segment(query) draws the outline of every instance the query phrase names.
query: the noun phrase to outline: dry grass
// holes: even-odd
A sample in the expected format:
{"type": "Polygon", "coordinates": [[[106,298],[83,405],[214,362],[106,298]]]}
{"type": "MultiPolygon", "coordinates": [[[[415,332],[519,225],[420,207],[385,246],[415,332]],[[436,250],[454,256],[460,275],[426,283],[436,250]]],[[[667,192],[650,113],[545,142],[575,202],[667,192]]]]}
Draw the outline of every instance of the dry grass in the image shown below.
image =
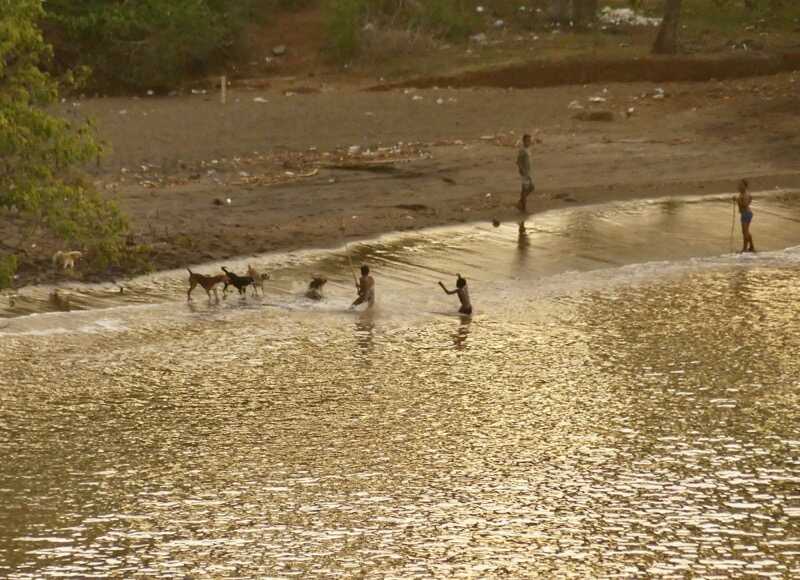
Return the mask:
{"type": "Polygon", "coordinates": [[[431,35],[420,30],[382,29],[374,26],[364,31],[362,39],[362,49],[360,61],[364,63],[375,64],[381,64],[391,60],[423,55],[429,53],[437,48],[438,43],[431,35]]]}

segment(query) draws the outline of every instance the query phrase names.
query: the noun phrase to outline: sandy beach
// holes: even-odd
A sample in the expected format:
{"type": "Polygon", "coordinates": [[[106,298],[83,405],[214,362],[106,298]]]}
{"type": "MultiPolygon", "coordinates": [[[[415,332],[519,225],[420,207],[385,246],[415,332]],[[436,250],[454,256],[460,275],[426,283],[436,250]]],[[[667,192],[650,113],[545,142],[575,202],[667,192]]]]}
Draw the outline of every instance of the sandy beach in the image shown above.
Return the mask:
{"type": "MultiPolygon", "coordinates": [[[[478,88],[366,91],[363,86],[312,79],[273,81],[268,88],[254,88],[252,82],[231,86],[225,106],[213,92],[166,97],[105,98],[64,101],[61,113],[72,118],[92,118],[109,152],[92,171],[98,187],[117,200],[131,219],[131,242],[150,247],[153,267],[161,269],[267,252],[339,245],[343,240],[467,221],[522,219],[515,207],[519,185],[514,162],[518,141],[524,131],[534,134],[533,159],[537,191],[528,208],[533,215],[549,208],[642,197],[732,192],[739,177],[749,177],[754,192],[800,186],[796,155],[800,141],[796,75],[791,73],[765,77],[700,83],[624,83],[525,89],[478,88]],[[591,110],[611,112],[612,121],[583,120],[591,110]]],[[[20,271],[19,285],[60,278],[49,265],[52,247],[39,243],[39,256],[20,271]]]]}

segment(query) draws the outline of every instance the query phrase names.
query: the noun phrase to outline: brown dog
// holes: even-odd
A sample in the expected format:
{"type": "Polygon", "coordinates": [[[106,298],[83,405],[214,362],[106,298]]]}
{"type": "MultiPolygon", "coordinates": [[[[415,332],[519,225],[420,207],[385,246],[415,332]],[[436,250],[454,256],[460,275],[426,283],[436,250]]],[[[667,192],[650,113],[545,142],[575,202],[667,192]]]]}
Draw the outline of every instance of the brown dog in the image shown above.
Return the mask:
{"type": "Polygon", "coordinates": [[[264,281],[269,280],[271,276],[265,272],[262,273],[257,271],[253,266],[248,264],[247,273],[248,277],[252,278],[253,282],[252,284],[254,295],[258,295],[257,289],[261,290],[262,296],[264,292],[264,281]]]}
{"type": "Polygon", "coordinates": [[[207,276],[193,272],[187,268],[190,275],[189,280],[190,287],[187,293],[187,301],[191,299],[191,294],[194,288],[199,284],[207,293],[209,300],[211,299],[211,291],[213,291],[215,299],[219,302],[216,286],[221,283],[227,282],[228,278],[226,274],[221,274],[213,276],[207,276]]]}
{"type": "Polygon", "coordinates": [[[323,287],[327,282],[326,278],[322,277],[314,276],[310,282],[306,293],[306,297],[313,300],[321,300],[323,297],[322,291],[323,287]]]}

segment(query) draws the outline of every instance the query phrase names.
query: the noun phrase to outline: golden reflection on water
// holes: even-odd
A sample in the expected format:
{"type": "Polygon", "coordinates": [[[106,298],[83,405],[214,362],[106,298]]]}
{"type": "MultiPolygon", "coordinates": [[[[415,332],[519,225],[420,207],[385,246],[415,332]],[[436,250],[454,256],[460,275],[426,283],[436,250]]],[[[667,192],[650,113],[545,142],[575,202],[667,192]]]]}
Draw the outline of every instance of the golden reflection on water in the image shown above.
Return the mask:
{"type": "Polygon", "coordinates": [[[223,314],[212,308],[198,309],[189,321],[146,319],[126,332],[7,338],[0,345],[0,452],[0,575],[16,579],[47,576],[334,577],[587,577],[704,576],[789,577],[800,573],[800,435],[798,431],[800,292],[793,269],[742,268],[689,273],[660,283],[582,291],[545,299],[491,302],[474,319],[436,315],[403,325],[380,314],[281,314],[258,308],[223,314]]]}

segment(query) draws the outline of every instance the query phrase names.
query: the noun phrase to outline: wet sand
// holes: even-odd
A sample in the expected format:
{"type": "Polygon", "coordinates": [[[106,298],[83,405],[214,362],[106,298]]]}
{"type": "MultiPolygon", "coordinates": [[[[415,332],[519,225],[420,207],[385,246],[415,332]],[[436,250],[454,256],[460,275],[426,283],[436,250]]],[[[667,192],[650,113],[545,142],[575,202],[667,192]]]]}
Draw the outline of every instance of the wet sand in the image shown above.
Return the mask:
{"type": "MultiPolygon", "coordinates": [[[[516,141],[525,130],[538,138],[533,150],[537,194],[529,205],[531,211],[611,200],[733,191],[737,178],[748,176],[755,190],[800,186],[795,153],[800,143],[800,118],[793,74],[747,80],[656,85],[645,83],[558,87],[526,90],[450,89],[373,93],[308,79],[309,92],[287,95],[278,84],[264,90],[233,87],[224,107],[213,94],[133,99],[95,99],[63,104],[67,115],[92,117],[111,151],[94,174],[99,186],[116,198],[132,219],[133,242],[151,247],[154,267],[161,269],[274,251],[339,245],[345,239],[463,222],[517,219],[518,182],[514,165],[516,141]],[[616,116],[613,122],[591,122],[576,120],[572,102],[588,109],[607,109],[616,116]],[[397,147],[384,156],[397,162],[379,169],[363,166],[379,148],[397,147]],[[362,167],[345,170],[330,167],[342,161],[362,167]],[[352,145],[361,148],[358,156],[347,155],[352,145]],[[667,97],[654,98],[662,87],[667,97]]],[[[55,246],[41,239],[38,250],[31,250],[30,265],[21,272],[20,284],[54,279],[48,259],[55,246]]]]}

